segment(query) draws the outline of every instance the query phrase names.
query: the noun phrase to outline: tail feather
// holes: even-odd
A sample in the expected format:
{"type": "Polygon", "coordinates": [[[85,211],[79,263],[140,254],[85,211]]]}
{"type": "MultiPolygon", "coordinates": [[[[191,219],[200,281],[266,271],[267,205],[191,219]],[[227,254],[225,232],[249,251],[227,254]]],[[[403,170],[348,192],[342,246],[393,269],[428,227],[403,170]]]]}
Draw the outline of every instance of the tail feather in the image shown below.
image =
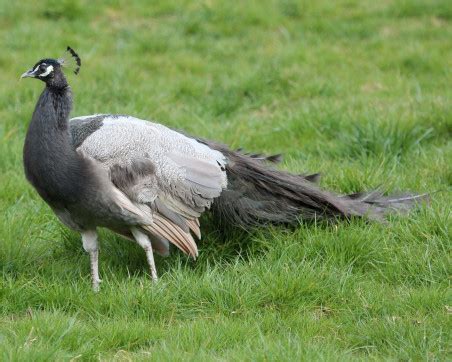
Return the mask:
{"type": "Polygon", "coordinates": [[[320,173],[316,173],[312,174],[300,174],[299,176],[313,183],[318,184],[320,181],[321,176],[320,173]]]}
{"type": "Polygon", "coordinates": [[[259,153],[250,153],[244,152],[242,148],[240,148],[235,151],[245,156],[248,156],[256,160],[262,161],[263,162],[267,162],[276,164],[281,162],[282,160],[282,155],[280,154],[276,154],[267,156],[267,155],[259,153]]]}
{"type": "Polygon", "coordinates": [[[381,213],[386,214],[396,211],[399,212],[408,212],[417,204],[421,202],[427,202],[429,199],[429,193],[419,194],[405,192],[395,193],[388,196],[384,196],[384,193],[379,189],[368,192],[361,192],[349,195],[341,196],[347,198],[357,201],[363,202],[370,205],[381,213]]]}
{"type": "Polygon", "coordinates": [[[415,203],[428,199],[427,195],[404,193],[386,196],[378,189],[370,192],[362,192],[349,195],[338,195],[328,191],[320,189],[316,184],[319,179],[319,174],[307,175],[295,175],[287,172],[274,169],[267,163],[263,162],[261,157],[230,150],[226,146],[209,141],[198,140],[223,153],[227,159],[228,187],[212,205],[213,211],[220,219],[238,226],[247,227],[251,225],[260,225],[268,223],[279,223],[290,224],[295,223],[299,220],[330,219],[357,217],[383,221],[387,214],[394,211],[405,212],[412,208],[415,203]]]}

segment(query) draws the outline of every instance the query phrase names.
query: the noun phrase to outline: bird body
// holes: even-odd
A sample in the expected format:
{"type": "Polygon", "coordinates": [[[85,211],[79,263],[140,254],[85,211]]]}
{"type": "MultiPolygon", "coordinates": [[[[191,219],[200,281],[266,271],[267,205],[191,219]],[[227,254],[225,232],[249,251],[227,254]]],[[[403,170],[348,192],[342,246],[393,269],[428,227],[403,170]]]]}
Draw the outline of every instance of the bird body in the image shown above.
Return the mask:
{"type": "MultiPolygon", "coordinates": [[[[244,228],[269,224],[294,224],[300,219],[332,219],[358,217],[381,220],[386,213],[396,209],[405,210],[423,196],[408,194],[385,197],[378,191],[342,196],[320,189],[316,183],[318,175],[296,175],[275,169],[270,163],[278,161],[279,157],[248,154],[231,150],[225,145],[188,136],[161,125],[129,116],[101,114],[69,119],[72,103],[72,93],[63,73],[61,60],[44,59],[22,76],[42,79],[47,85],[38,101],[27,134],[24,147],[24,165],[27,178],[64,224],[81,233],[84,248],[90,254],[93,289],[99,289],[97,227],[106,227],[121,235],[136,241],[145,251],[153,280],[157,279],[153,251],[168,256],[170,243],[194,258],[199,254],[193,237],[201,238],[199,218],[209,208],[219,220],[244,228]]],[[[78,62],[77,74],[81,63],[75,52],[68,47],[70,53],[78,62]]]]}
{"type": "Polygon", "coordinates": [[[71,89],[67,86],[63,88],[54,89],[46,87],[39,99],[28,130],[24,147],[24,165],[26,177],[33,185],[41,196],[52,208],[65,224],[78,231],[84,230],[97,226],[106,226],[120,224],[124,218],[130,223],[135,217],[126,212],[111,199],[112,192],[109,186],[108,173],[100,168],[96,168],[95,161],[79,153],[72,145],[72,139],[67,122],[72,105],[71,89]]]}

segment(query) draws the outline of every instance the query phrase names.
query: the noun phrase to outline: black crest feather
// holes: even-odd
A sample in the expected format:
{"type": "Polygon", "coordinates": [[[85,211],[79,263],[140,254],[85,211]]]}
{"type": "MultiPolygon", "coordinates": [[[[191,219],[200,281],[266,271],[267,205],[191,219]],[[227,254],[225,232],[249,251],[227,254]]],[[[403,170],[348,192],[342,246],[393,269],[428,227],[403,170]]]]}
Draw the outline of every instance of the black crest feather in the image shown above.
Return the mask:
{"type": "Polygon", "coordinates": [[[74,70],[74,74],[78,74],[80,70],[81,64],[81,60],[77,53],[71,48],[72,47],[67,46],[67,50],[75,61],[76,62],[76,66],[74,70]]]}

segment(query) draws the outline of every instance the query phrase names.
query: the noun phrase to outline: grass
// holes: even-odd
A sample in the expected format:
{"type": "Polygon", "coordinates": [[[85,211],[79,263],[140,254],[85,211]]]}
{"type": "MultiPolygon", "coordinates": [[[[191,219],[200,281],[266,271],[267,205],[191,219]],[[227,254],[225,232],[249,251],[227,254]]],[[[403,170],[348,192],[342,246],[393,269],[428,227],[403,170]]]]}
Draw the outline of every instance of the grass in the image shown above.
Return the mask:
{"type": "Polygon", "coordinates": [[[218,1],[112,2],[105,6],[93,1],[0,1],[0,211],[0,360],[9,360],[229,360],[451,360],[450,281],[452,150],[451,6],[447,0],[355,1],[218,1]],[[200,259],[194,263],[176,251],[167,259],[158,258],[159,284],[151,285],[142,251],[135,245],[104,231],[101,235],[101,292],[95,296],[90,289],[88,258],[82,250],[79,235],[64,228],[23,178],[21,152],[26,128],[43,85],[35,81],[17,81],[19,75],[43,57],[58,57],[68,44],[81,54],[83,65],[79,77],[69,76],[75,95],[74,116],[101,112],[131,114],[252,151],[281,152],[286,156],[283,167],[294,172],[323,172],[322,186],[343,193],[383,186],[388,190],[444,191],[433,194],[431,204],[405,217],[394,216],[386,226],[358,221],[332,226],[302,224],[292,231],[278,228],[257,231],[251,235],[221,233],[210,218],[203,219],[204,240],[200,244],[200,259]]]}

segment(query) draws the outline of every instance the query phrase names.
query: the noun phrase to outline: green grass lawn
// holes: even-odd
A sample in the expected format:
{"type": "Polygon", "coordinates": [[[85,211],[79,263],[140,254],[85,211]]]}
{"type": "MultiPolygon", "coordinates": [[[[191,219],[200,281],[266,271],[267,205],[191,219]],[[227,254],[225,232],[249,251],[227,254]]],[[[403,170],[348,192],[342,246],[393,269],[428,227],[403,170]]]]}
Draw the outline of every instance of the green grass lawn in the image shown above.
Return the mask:
{"type": "Polygon", "coordinates": [[[451,270],[452,96],[452,7],[449,0],[233,1],[161,1],[159,5],[144,1],[113,1],[100,7],[95,1],[0,1],[0,330],[0,361],[9,360],[207,360],[362,360],[366,359],[451,360],[451,296],[448,290],[451,270]],[[22,148],[26,129],[43,83],[17,78],[41,58],[60,56],[68,44],[79,52],[83,63],[79,77],[69,76],[75,96],[74,116],[96,113],[121,113],[158,121],[172,127],[248,150],[285,154],[283,168],[296,172],[322,172],[322,186],[345,194],[383,185],[386,190],[436,191],[429,206],[417,209],[407,217],[393,216],[386,226],[356,221],[333,226],[301,224],[296,229],[271,228],[250,234],[223,234],[209,217],[202,219],[203,240],[199,243],[200,257],[195,263],[177,251],[167,258],[156,258],[161,281],[152,286],[141,248],[106,231],[101,233],[100,273],[103,281],[99,295],[91,291],[88,256],[83,251],[79,235],[64,228],[23,177],[22,148]]]}

